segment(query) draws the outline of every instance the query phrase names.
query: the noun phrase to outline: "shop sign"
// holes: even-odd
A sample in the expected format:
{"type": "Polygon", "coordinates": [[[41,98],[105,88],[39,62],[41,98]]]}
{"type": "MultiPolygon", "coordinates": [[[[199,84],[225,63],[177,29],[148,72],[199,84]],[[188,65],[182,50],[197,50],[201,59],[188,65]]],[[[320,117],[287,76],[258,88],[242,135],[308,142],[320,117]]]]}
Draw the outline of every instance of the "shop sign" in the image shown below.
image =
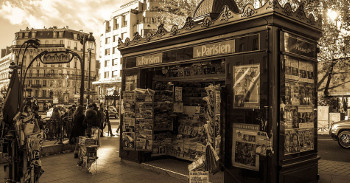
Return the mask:
{"type": "Polygon", "coordinates": [[[199,57],[203,57],[219,55],[223,54],[234,53],[235,51],[235,40],[227,40],[229,41],[224,41],[216,43],[207,44],[199,46],[194,47],[193,50],[193,57],[195,58],[199,57]]]}
{"type": "Polygon", "coordinates": [[[162,53],[157,53],[159,54],[147,55],[139,57],[136,58],[136,66],[148,65],[153,64],[162,63],[162,53]]]}
{"type": "Polygon", "coordinates": [[[307,40],[288,33],[284,32],[284,51],[301,55],[311,57],[316,57],[316,43],[312,43],[309,41],[307,41],[307,40]]]}
{"type": "Polygon", "coordinates": [[[45,54],[41,57],[42,62],[45,64],[51,64],[66,63],[70,62],[73,58],[73,55],[69,53],[65,52],[49,52],[45,54]]]}

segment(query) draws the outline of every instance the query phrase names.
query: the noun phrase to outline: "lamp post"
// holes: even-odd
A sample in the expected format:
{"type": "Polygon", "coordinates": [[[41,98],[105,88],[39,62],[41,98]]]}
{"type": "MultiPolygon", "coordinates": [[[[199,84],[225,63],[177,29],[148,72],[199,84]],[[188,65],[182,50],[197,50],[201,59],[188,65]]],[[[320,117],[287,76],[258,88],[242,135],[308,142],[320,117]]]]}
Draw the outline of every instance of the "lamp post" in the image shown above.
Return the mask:
{"type": "Polygon", "coordinates": [[[84,33],[83,32],[80,36],[80,42],[83,46],[83,53],[81,65],[82,73],[81,80],[80,97],[80,105],[83,105],[84,89],[85,65],[85,44],[88,42],[89,45],[94,43],[95,40],[91,33],[88,35],[84,33]]]}
{"type": "Polygon", "coordinates": [[[89,105],[90,100],[90,96],[91,84],[90,78],[91,72],[91,58],[92,50],[94,49],[95,43],[95,39],[92,34],[93,34],[91,31],[88,38],[89,42],[88,40],[88,45],[89,61],[88,76],[88,93],[87,100],[89,105]]]}

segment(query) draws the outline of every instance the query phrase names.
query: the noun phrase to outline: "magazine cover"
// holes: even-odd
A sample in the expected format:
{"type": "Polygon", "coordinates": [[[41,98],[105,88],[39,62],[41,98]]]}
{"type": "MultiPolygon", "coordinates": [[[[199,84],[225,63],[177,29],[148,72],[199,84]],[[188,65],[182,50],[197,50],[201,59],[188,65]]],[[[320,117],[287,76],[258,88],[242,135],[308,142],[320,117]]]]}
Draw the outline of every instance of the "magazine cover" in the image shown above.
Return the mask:
{"type": "Polygon", "coordinates": [[[233,73],[234,87],[233,85],[234,97],[233,102],[234,104],[234,108],[259,108],[260,106],[260,66],[261,65],[257,64],[255,65],[251,65],[237,66],[233,67],[233,73]]]}
{"type": "Polygon", "coordinates": [[[257,134],[259,127],[259,125],[246,124],[234,124],[233,132],[232,161],[232,165],[236,167],[243,168],[256,171],[259,171],[259,156],[256,152],[257,146],[257,134]]]}
{"type": "Polygon", "coordinates": [[[124,150],[135,150],[135,133],[133,132],[123,132],[122,135],[122,144],[123,142],[122,146],[124,150]]]}

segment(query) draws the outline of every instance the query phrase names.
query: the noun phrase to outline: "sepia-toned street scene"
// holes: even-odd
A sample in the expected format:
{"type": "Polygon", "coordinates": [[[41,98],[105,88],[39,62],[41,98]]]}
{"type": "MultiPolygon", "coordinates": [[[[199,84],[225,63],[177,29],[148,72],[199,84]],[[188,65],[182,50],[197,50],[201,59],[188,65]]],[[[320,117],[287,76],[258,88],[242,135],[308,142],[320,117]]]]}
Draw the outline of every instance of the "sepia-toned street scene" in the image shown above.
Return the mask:
{"type": "Polygon", "coordinates": [[[350,182],[350,2],[345,0],[110,0],[0,0],[0,183],[346,183],[350,182]]]}

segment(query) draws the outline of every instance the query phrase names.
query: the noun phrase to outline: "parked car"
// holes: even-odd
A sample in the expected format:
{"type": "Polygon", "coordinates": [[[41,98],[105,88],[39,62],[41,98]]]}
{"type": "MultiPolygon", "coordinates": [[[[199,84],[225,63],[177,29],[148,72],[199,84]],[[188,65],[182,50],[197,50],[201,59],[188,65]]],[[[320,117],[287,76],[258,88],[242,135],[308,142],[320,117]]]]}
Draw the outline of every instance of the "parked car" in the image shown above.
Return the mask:
{"type": "Polygon", "coordinates": [[[108,111],[110,117],[115,117],[113,118],[117,119],[119,118],[118,109],[117,111],[116,107],[112,106],[109,106],[107,107],[108,111]]]}
{"type": "Polygon", "coordinates": [[[338,143],[341,147],[345,149],[349,149],[350,147],[350,120],[343,120],[341,121],[332,123],[329,133],[330,135],[333,139],[334,140],[338,141],[338,143]]]}

